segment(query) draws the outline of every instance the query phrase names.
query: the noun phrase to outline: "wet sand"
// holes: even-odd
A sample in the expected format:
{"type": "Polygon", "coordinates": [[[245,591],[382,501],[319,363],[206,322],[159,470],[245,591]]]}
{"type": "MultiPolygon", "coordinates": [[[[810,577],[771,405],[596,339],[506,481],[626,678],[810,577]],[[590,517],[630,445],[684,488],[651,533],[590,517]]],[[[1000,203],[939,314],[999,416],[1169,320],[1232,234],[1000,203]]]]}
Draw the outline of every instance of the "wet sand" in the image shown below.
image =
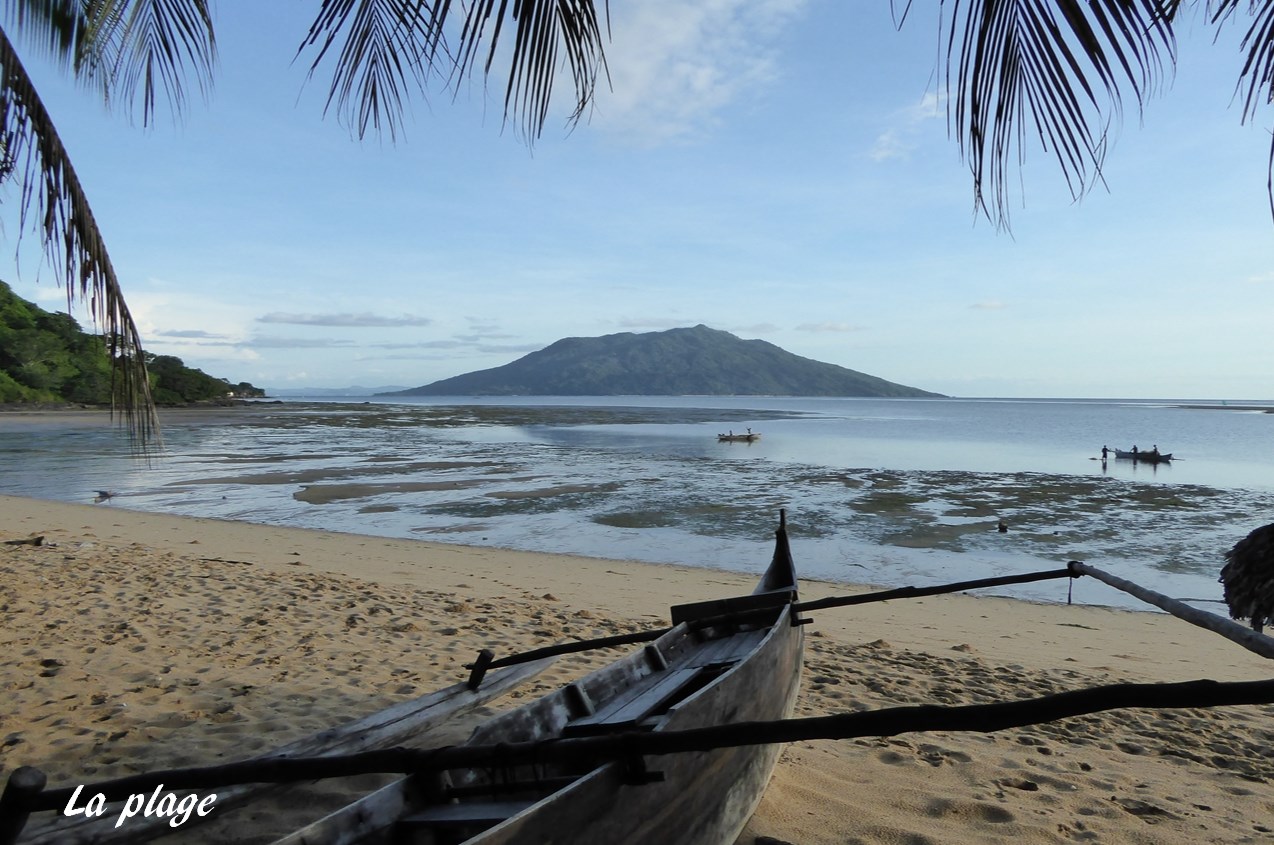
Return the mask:
{"type": "MultiPolygon", "coordinates": [[[[0,496],[0,541],[43,535],[43,545],[0,545],[0,684],[7,706],[0,709],[0,778],[22,765],[39,765],[60,786],[176,765],[206,765],[240,759],[463,679],[463,666],[483,646],[499,653],[666,624],[668,605],[751,590],[750,576],[699,569],[498,550],[134,512],[110,505],[83,506],[0,496]]],[[[765,836],[801,845],[857,843],[1245,843],[1274,839],[1274,707],[1177,711],[1126,711],[989,734],[943,733],[790,745],[741,844],[765,836]]],[[[1247,680],[1272,677],[1271,663],[1212,634],[1163,615],[951,595],[818,612],[810,628],[799,716],[911,704],[957,704],[1012,699],[1116,681],[1247,680]]],[[[611,652],[562,659],[543,677],[492,706],[510,707],[612,658],[611,652]]],[[[251,841],[264,828],[259,820],[213,834],[183,828],[173,842],[251,841]]],[[[852,592],[851,586],[812,583],[803,586],[803,599],[852,592]]],[[[792,545],[799,567],[800,529],[794,526],[792,545]]],[[[769,558],[769,546],[758,543],[757,562],[769,558]]]]}

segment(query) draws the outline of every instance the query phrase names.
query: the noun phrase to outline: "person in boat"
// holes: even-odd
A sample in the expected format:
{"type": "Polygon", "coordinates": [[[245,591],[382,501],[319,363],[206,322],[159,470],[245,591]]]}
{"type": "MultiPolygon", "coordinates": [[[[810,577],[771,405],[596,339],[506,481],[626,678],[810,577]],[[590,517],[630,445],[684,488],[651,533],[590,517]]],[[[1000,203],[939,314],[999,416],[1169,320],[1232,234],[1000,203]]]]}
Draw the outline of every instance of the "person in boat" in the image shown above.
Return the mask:
{"type": "Polygon", "coordinates": [[[1152,449],[1152,456],[1156,459],[1159,457],[1160,453],[1156,443],[1152,449]]]}
{"type": "Polygon", "coordinates": [[[1134,444],[1131,449],[1131,453],[1135,456],[1134,457],[1138,454],[1138,449],[1137,445],[1134,444]]]}

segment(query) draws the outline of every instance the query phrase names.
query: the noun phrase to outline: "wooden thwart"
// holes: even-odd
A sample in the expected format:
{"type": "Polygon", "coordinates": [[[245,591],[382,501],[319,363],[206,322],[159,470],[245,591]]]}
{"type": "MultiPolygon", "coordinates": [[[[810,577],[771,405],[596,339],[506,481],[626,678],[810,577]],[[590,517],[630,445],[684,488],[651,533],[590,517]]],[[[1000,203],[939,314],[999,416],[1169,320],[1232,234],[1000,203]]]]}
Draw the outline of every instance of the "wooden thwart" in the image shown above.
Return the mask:
{"type": "Polygon", "coordinates": [[[403,826],[411,828],[433,828],[466,827],[474,825],[491,825],[513,816],[531,806],[534,801],[517,801],[468,802],[464,803],[436,805],[421,811],[404,816],[400,821],[403,826]]]}
{"type": "Polygon", "coordinates": [[[562,732],[564,736],[586,735],[591,733],[635,728],[639,722],[658,710],[678,693],[700,670],[696,668],[681,668],[666,671],[648,676],[647,683],[640,684],[627,695],[617,698],[590,715],[571,721],[562,732]]]}

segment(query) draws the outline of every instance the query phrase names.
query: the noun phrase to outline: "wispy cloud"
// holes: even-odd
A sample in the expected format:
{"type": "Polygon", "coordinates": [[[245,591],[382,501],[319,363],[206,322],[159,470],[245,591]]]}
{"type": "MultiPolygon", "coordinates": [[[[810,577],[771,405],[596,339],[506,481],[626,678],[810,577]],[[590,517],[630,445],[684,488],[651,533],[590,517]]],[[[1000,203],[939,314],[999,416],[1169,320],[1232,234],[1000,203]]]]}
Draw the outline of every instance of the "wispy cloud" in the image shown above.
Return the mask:
{"type": "Polygon", "coordinates": [[[468,343],[477,343],[486,340],[503,340],[515,338],[517,335],[492,331],[488,333],[478,333],[457,335],[457,340],[468,343]]]}
{"type": "Polygon", "coordinates": [[[735,334],[752,334],[757,335],[766,334],[779,331],[779,327],[772,323],[765,322],[746,325],[738,325],[725,328],[725,330],[735,334]]]}
{"type": "Polygon", "coordinates": [[[462,350],[486,354],[515,352],[522,353],[533,351],[543,348],[545,344],[538,343],[524,344],[500,344],[482,343],[477,339],[466,337],[410,343],[381,343],[365,345],[361,348],[396,350],[447,350],[458,351],[462,350]]]}
{"type": "Polygon", "coordinates": [[[694,135],[715,123],[718,111],[777,75],[775,42],[789,22],[805,9],[806,0],[718,0],[691,4],[680,0],[645,0],[615,8],[612,23],[613,41],[607,48],[607,60],[613,87],[600,95],[592,124],[650,145],[694,135]]]}
{"type": "Polygon", "coordinates": [[[998,300],[984,300],[970,305],[969,308],[975,310],[1002,310],[1008,307],[1006,303],[998,300]]]}
{"type": "Polygon", "coordinates": [[[388,327],[427,326],[432,322],[429,318],[412,315],[402,315],[395,317],[380,316],[368,313],[354,314],[350,313],[336,314],[303,314],[279,312],[272,312],[257,318],[258,322],[266,323],[331,327],[388,327]]]}
{"type": "Polygon", "coordinates": [[[367,345],[372,348],[391,349],[456,349],[470,345],[468,341],[457,339],[395,343],[381,343],[367,345]]]}
{"type": "Polygon", "coordinates": [[[670,317],[629,317],[616,320],[617,327],[624,329],[668,329],[694,326],[701,322],[687,319],[681,319],[670,317]]]}
{"type": "Polygon", "coordinates": [[[324,338],[305,338],[266,336],[256,336],[240,345],[256,348],[275,348],[279,349],[294,348],[319,348],[352,347],[356,345],[351,341],[342,339],[324,338]]]}
{"type": "Polygon", "coordinates": [[[518,353],[524,354],[544,348],[545,344],[522,344],[518,345],[480,345],[476,348],[478,352],[491,354],[518,353]]]}
{"type": "Polygon", "coordinates": [[[165,331],[157,331],[152,333],[155,337],[185,339],[196,339],[225,340],[228,336],[224,334],[211,333],[206,331],[198,330],[169,330],[165,331]]]}
{"type": "Polygon", "coordinates": [[[816,323],[804,323],[795,327],[797,331],[816,333],[846,333],[863,331],[865,327],[841,322],[824,321],[816,323]]]}
{"type": "Polygon", "coordinates": [[[898,110],[891,114],[888,119],[890,125],[879,134],[867,156],[877,162],[893,159],[906,159],[919,145],[919,138],[926,124],[933,119],[945,117],[945,97],[929,92],[918,102],[898,110]]]}

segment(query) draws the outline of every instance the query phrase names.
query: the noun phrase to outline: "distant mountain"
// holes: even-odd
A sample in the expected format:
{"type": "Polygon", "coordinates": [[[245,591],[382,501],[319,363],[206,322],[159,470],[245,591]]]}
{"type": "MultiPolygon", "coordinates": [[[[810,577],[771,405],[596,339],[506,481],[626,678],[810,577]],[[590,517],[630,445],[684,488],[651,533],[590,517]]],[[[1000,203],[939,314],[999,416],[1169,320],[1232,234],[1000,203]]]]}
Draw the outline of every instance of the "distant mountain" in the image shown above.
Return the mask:
{"type": "Polygon", "coordinates": [[[936,397],[941,395],[909,387],[842,367],[801,357],[761,340],[743,340],[730,333],[701,326],[648,333],[621,333],[592,338],[566,338],[503,366],[469,373],[386,395],[444,396],[449,395],[756,395],[892,397],[936,397]]]}

